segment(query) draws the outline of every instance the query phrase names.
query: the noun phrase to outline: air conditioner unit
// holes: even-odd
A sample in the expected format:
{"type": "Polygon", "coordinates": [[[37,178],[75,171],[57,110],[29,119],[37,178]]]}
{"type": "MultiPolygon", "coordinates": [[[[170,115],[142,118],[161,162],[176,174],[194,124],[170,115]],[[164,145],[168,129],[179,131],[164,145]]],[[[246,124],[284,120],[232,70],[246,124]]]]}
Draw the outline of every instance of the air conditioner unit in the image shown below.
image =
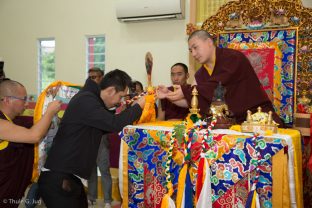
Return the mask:
{"type": "Polygon", "coordinates": [[[185,4],[185,0],[118,0],[116,3],[116,13],[118,21],[127,22],[142,21],[155,20],[178,19],[184,19],[185,4]]]}

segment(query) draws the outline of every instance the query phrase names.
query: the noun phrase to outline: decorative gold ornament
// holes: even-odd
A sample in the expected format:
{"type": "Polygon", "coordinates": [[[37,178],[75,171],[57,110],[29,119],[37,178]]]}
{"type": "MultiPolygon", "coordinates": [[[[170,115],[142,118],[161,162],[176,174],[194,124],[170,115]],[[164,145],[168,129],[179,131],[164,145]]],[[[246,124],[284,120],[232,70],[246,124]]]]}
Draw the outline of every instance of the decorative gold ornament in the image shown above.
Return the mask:
{"type": "Polygon", "coordinates": [[[252,115],[250,110],[247,111],[247,114],[246,121],[242,123],[241,128],[242,128],[242,132],[253,132],[263,134],[267,131],[272,131],[273,133],[277,133],[278,125],[273,119],[272,116],[272,111],[267,112],[269,113],[262,112],[262,111],[261,107],[258,107],[258,111],[252,115]]]}
{"type": "Polygon", "coordinates": [[[231,117],[230,112],[228,106],[225,101],[225,94],[226,90],[224,86],[223,87],[221,82],[219,82],[218,86],[215,88],[214,93],[210,107],[210,110],[208,114],[209,116],[207,119],[208,122],[215,120],[216,122],[214,126],[215,129],[227,129],[231,127],[235,122],[234,118],[231,117]]]}
{"type": "MultiPolygon", "coordinates": [[[[227,23],[226,22],[226,27],[224,27],[225,30],[229,30],[245,28],[247,27],[245,26],[242,18],[242,14],[236,12],[229,14],[229,19],[227,23]]],[[[219,26],[220,22],[218,25],[219,26]]]]}
{"type": "Polygon", "coordinates": [[[196,87],[195,85],[192,91],[192,95],[191,104],[190,113],[193,114],[198,114],[200,110],[198,107],[198,100],[197,95],[198,97],[198,92],[196,88],[196,87]]]}
{"type": "Polygon", "coordinates": [[[302,95],[302,97],[298,98],[298,102],[304,105],[309,105],[311,101],[311,98],[310,100],[307,96],[306,98],[307,92],[306,90],[303,90],[302,95]]]}
{"type": "Polygon", "coordinates": [[[212,114],[212,116],[216,118],[219,117],[226,118],[224,117],[229,116],[229,111],[228,106],[224,103],[223,103],[219,105],[213,104],[212,103],[210,110],[212,114]]]}
{"type": "Polygon", "coordinates": [[[187,24],[186,33],[188,35],[190,35],[195,31],[200,29],[194,25],[195,24],[189,23],[187,24]]]}

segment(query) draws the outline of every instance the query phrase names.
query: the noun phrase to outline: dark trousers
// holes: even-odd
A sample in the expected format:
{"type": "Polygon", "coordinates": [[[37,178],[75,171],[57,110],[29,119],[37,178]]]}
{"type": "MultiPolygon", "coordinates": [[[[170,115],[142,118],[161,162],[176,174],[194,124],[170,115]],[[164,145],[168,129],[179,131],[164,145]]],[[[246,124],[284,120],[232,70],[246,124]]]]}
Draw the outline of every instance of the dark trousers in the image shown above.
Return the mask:
{"type": "Polygon", "coordinates": [[[42,171],[39,178],[38,182],[39,186],[39,193],[43,200],[45,204],[48,208],[87,208],[88,204],[87,199],[83,185],[80,179],[75,176],[71,174],[57,172],[51,171],[42,171]]]}

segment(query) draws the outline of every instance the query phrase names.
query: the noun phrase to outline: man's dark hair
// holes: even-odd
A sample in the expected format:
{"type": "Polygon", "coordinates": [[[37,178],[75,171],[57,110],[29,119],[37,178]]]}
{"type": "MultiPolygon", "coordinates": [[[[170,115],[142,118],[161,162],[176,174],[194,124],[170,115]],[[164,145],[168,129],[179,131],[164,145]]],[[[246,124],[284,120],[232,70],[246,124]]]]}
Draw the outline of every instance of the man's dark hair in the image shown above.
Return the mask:
{"type": "Polygon", "coordinates": [[[4,81],[10,80],[12,79],[8,78],[4,77],[6,78],[0,78],[0,83],[4,81]]]}
{"type": "Polygon", "coordinates": [[[94,68],[90,68],[88,71],[88,73],[92,72],[96,72],[100,73],[101,77],[102,76],[104,75],[104,71],[97,67],[92,67],[94,68]]]}
{"type": "Polygon", "coordinates": [[[0,79],[4,79],[5,77],[5,73],[3,69],[4,67],[4,62],[2,61],[0,61],[0,79]]]}
{"type": "Polygon", "coordinates": [[[132,84],[134,88],[134,92],[136,88],[136,85],[139,85],[142,91],[144,90],[142,83],[138,81],[133,81],[132,84]]]}
{"type": "Polygon", "coordinates": [[[185,74],[189,73],[188,72],[188,68],[185,64],[181,63],[178,63],[174,64],[171,68],[171,69],[176,66],[181,66],[184,70],[185,74]]]}
{"type": "Polygon", "coordinates": [[[117,92],[122,91],[124,91],[128,86],[130,89],[132,82],[131,77],[125,72],[121,70],[117,69],[114,70],[109,72],[105,75],[100,83],[100,89],[102,90],[112,86],[114,86],[117,92]]]}
{"type": "Polygon", "coordinates": [[[188,41],[194,37],[198,37],[200,39],[205,40],[209,38],[210,39],[214,41],[214,38],[210,33],[205,30],[198,30],[194,31],[188,38],[188,41]]]}

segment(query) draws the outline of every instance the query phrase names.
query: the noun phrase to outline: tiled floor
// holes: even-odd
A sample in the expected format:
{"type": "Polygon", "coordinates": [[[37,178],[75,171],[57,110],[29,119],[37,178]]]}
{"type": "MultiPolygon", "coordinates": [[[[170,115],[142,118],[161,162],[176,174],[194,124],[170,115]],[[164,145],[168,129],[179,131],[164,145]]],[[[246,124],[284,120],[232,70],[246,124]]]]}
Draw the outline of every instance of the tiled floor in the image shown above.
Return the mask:
{"type": "MultiPolygon", "coordinates": [[[[118,181],[118,169],[116,168],[110,168],[111,173],[112,177],[113,186],[112,189],[112,196],[113,200],[117,200],[112,202],[112,208],[120,208],[121,206],[121,198],[119,194],[118,181]]],[[[98,182],[98,197],[101,198],[102,196],[102,199],[98,199],[96,205],[89,205],[89,208],[102,208],[104,207],[103,194],[102,189],[101,178],[99,175],[98,182]]],[[[36,208],[46,208],[46,207],[41,199],[40,199],[36,208]]],[[[22,203],[20,204],[18,208],[25,208],[24,201],[24,199],[22,199],[22,203]]],[[[84,185],[87,185],[87,181],[83,181],[84,185]]],[[[27,195],[28,189],[27,189],[25,193],[25,195],[27,195]]]]}
{"type": "MultiPolygon", "coordinates": [[[[103,208],[104,206],[103,200],[97,200],[97,201],[96,205],[89,205],[89,208],[103,208]]],[[[121,208],[121,203],[119,202],[114,201],[113,203],[112,201],[112,208],[121,208]]]]}
{"type": "MultiPolygon", "coordinates": [[[[94,205],[89,205],[88,208],[102,208],[104,207],[104,203],[103,200],[97,200],[96,204],[94,205]]],[[[112,208],[121,208],[121,202],[113,201],[112,204],[112,208]]],[[[41,200],[40,203],[41,201],[40,205],[36,206],[36,208],[46,208],[46,207],[41,200]]],[[[25,205],[23,204],[19,204],[21,205],[17,208],[25,208],[25,205]]]]}

